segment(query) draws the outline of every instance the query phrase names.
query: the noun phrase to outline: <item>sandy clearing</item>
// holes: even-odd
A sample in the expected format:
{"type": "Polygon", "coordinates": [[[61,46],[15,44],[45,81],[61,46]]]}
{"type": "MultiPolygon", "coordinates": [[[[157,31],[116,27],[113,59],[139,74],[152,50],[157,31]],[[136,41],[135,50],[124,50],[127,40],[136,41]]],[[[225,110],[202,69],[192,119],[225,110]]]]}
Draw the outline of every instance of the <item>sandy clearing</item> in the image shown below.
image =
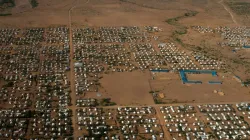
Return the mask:
{"type": "Polygon", "coordinates": [[[150,88],[149,89],[149,84],[148,82],[149,76],[148,72],[144,73],[143,73],[139,71],[138,71],[133,72],[129,73],[131,72],[115,73],[106,75],[105,74],[101,80],[101,84],[110,95],[111,93],[111,99],[118,104],[122,105],[141,104],[139,105],[146,104],[152,104],[154,103],[151,94],[149,94],[150,88]]]}

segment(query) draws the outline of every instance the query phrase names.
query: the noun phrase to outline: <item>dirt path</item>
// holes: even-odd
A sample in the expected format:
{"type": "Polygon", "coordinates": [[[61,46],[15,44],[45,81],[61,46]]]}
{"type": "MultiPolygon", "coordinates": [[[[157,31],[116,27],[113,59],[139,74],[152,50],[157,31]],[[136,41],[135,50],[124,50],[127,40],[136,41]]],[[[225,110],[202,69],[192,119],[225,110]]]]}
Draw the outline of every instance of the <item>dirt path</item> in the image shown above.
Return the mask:
{"type": "Polygon", "coordinates": [[[71,100],[72,106],[68,106],[68,108],[72,110],[72,126],[74,130],[74,132],[73,137],[75,138],[77,137],[76,134],[77,127],[76,122],[76,111],[75,107],[76,101],[75,84],[74,67],[74,60],[73,62],[74,55],[74,51],[72,30],[72,18],[71,13],[72,11],[76,6],[78,2],[78,0],[75,0],[68,12],[69,24],[68,22],[69,32],[69,38],[70,54],[70,77],[71,93],[71,100]]]}
{"type": "MultiPolygon", "coordinates": [[[[70,76],[71,92],[70,97],[71,95],[71,101],[72,105],[67,107],[72,110],[72,126],[74,130],[74,132],[73,137],[76,138],[78,137],[76,133],[77,129],[78,129],[77,125],[76,110],[76,101],[75,84],[75,80],[74,63],[74,48],[73,41],[72,24],[72,12],[75,7],[77,7],[79,0],[75,0],[72,4],[72,7],[69,9],[68,14],[68,21],[69,33],[69,37],[70,55],[70,76]]],[[[88,0],[85,2],[87,3],[90,1],[88,0]]]]}
{"type": "Polygon", "coordinates": [[[161,114],[160,109],[159,107],[155,107],[156,112],[156,116],[158,117],[160,125],[161,125],[164,135],[164,137],[168,140],[172,139],[171,138],[171,137],[165,125],[165,121],[163,117],[164,115],[161,114]]]}
{"type": "Polygon", "coordinates": [[[228,8],[223,2],[223,0],[222,0],[217,3],[221,4],[224,8],[230,15],[233,21],[236,25],[239,25],[234,16],[230,9],[228,9],[228,8]]]}
{"type": "Polygon", "coordinates": [[[244,102],[250,102],[250,100],[245,100],[247,101],[241,101],[235,102],[237,101],[233,102],[210,102],[194,103],[189,102],[191,103],[180,103],[164,104],[160,104],[144,105],[140,106],[136,105],[126,106],[117,106],[119,105],[115,106],[104,106],[101,108],[111,108],[126,107],[145,107],[149,106],[153,107],[168,106],[177,106],[186,104],[195,106],[195,105],[210,104],[234,104],[244,102]]]}

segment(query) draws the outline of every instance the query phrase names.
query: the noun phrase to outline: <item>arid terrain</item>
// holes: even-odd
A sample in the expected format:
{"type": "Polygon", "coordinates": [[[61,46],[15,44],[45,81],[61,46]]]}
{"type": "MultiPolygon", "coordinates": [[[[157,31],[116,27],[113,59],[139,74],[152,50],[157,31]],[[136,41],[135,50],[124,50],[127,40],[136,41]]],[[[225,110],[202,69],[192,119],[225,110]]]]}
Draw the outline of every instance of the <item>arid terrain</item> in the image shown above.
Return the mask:
{"type": "Polygon", "coordinates": [[[250,2],[246,0],[0,0],[0,126],[0,140],[21,138],[28,139],[75,139],[79,140],[102,139],[158,139],[163,140],[168,139],[250,139],[249,123],[250,110],[250,2]]]}

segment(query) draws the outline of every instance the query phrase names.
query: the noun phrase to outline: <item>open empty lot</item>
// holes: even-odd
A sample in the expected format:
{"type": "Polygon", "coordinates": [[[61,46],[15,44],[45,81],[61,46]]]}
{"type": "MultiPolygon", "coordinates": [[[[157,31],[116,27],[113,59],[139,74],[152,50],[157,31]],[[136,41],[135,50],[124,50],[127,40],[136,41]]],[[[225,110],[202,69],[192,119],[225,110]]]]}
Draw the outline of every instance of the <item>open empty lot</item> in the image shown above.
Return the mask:
{"type": "Polygon", "coordinates": [[[212,76],[212,74],[186,74],[186,75],[188,79],[188,80],[195,81],[200,81],[204,84],[208,84],[209,81],[218,81],[223,80],[221,78],[216,76],[212,76]]]}
{"type": "Polygon", "coordinates": [[[154,103],[151,94],[149,94],[150,88],[148,81],[150,77],[149,76],[148,72],[143,73],[141,72],[134,72],[128,73],[130,72],[126,72],[122,73],[114,73],[106,75],[105,74],[102,80],[101,78],[101,84],[104,88],[110,95],[113,101],[120,105],[137,105],[135,104],[143,105],[152,104],[154,103]]]}

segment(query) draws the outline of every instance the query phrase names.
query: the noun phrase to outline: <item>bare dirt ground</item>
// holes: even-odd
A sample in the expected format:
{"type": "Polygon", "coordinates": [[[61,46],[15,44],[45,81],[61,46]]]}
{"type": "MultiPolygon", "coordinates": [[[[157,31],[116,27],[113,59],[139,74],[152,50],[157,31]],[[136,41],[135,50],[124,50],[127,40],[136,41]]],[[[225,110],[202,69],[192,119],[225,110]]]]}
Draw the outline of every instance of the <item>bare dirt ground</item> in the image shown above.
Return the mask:
{"type": "MultiPolygon", "coordinates": [[[[242,85],[238,82],[231,76],[227,74],[219,74],[218,80],[222,80],[223,84],[217,85],[209,84],[206,82],[211,80],[209,79],[215,80],[215,79],[208,76],[196,75],[189,75],[189,76],[192,80],[196,80],[205,81],[201,84],[182,84],[182,83],[179,78],[163,79],[159,79],[151,80],[151,83],[154,90],[165,94],[165,98],[164,102],[168,103],[177,102],[196,102],[200,103],[205,102],[220,102],[243,101],[246,99],[250,98],[250,94],[248,89],[240,86],[242,85]],[[214,93],[214,90],[221,91],[225,93],[225,96],[221,96],[218,94],[214,93]]],[[[167,74],[171,75],[171,73],[167,74]]]]}
{"type": "Polygon", "coordinates": [[[186,75],[188,79],[188,80],[195,81],[202,81],[203,84],[207,84],[209,80],[210,81],[221,81],[222,79],[218,77],[213,76],[209,74],[186,74],[186,75]]]}
{"type": "MultiPolygon", "coordinates": [[[[205,0],[197,1],[189,0],[184,2],[180,0],[176,1],[170,1],[172,0],[164,1],[156,0],[152,1],[148,0],[130,0],[126,1],[112,0],[107,1],[101,0],[91,0],[87,3],[84,1],[79,1],[77,8],[74,9],[73,14],[73,21],[72,21],[74,25],[102,26],[137,25],[151,25],[160,26],[165,29],[168,28],[172,28],[164,22],[166,19],[180,15],[187,10],[195,10],[199,11],[199,15],[195,16],[195,21],[192,21],[192,19],[186,19],[195,24],[203,24],[201,23],[211,24],[214,20],[214,24],[229,24],[233,21],[227,17],[231,16],[222,8],[224,7],[218,6],[217,0],[209,1],[205,0]],[[215,14],[214,11],[219,11],[221,12],[215,14]],[[216,17],[220,16],[220,18],[216,17]]],[[[22,6],[27,5],[27,0],[19,0],[17,8],[21,8],[21,9],[14,11],[12,16],[4,17],[0,17],[2,19],[0,25],[3,26],[18,26],[22,27],[33,26],[48,26],[62,24],[67,25],[67,13],[71,6],[74,0],[38,0],[39,6],[33,9],[27,10],[23,10],[22,11],[22,6]],[[24,18],[27,20],[20,20],[24,18]]]]}
{"type": "Polygon", "coordinates": [[[137,72],[128,73],[130,72],[125,72],[123,73],[116,73],[105,75],[104,76],[102,80],[101,78],[101,84],[110,96],[114,102],[115,102],[121,105],[138,104],[142,105],[145,104],[153,104],[153,100],[151,94],[149,94],[150,89],[149,86],[148,79],[150,78],[147,73],[137,72]]]}

